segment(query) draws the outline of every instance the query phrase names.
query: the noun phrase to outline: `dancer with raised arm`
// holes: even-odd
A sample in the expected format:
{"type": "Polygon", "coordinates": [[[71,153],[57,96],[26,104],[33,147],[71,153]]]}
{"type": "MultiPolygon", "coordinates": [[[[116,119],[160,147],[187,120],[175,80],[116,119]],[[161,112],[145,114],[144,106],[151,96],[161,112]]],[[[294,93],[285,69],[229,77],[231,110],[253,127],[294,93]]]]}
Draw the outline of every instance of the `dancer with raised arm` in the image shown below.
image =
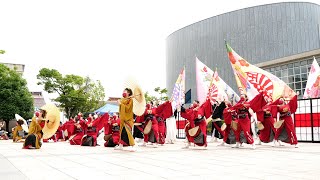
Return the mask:
{"type": "Polygon", "coordinates": [[[133,115],[133,101],[132,97],[133,93],[131,89],[129,88],[125,88],[122,95],[124,97],[120,100],[118,100],[119,108],[120,128],[120,138],[119,145],[114,148],[117,150],[123,150],[123,146],[130,146],[130,151],[136,151],[132,148],[135,144],[134,139],[132,133],[132,129],[134,124],[133,115]]]}

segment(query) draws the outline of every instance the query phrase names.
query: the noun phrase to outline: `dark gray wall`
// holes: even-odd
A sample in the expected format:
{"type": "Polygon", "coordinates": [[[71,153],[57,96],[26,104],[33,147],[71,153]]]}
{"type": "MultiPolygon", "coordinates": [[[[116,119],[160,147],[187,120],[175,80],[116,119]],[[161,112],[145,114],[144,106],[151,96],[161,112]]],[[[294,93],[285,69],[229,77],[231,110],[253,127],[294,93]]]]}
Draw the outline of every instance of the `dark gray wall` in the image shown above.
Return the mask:
{"type": "Polygon", "coordinates": [[[218,68],[219,75],[237,92],[237,88],[227,54],[224,39],[225,39],[236,52],[252,64],[263,62],[320,48],[319,34],[320,12],[320,6],[312,3],[291,2],[287,3],[278,3],[247,8],[227,13],[209,18],[185,27],[173,33],[167,37],[166,44],[166,65],[167,71],[166,78],[169,95],[171,95],[174,84],[182,67],[186,66],[186,91],[192,88],[192,101],[196,98],[195,56],[212,69],[218,68]]]}

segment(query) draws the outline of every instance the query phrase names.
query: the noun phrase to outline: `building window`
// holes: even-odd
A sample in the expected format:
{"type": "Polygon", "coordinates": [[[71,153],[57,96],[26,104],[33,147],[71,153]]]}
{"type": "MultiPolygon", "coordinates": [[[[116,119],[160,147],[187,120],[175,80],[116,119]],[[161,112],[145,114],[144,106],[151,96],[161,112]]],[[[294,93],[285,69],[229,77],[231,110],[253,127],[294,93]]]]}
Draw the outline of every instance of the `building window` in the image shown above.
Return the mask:
{"type": "Polygon", "coordinates": [[[305,88],[307,82],[308,76],[312,62],[313,62],[313,58],[311,59],[305,59],[291,63],[284,64],[265,68],[267,71],[273,74],[283,81],[291,88],[295,91],[299,91],[300,93],[299,98],[302,98],[305,88]]]}

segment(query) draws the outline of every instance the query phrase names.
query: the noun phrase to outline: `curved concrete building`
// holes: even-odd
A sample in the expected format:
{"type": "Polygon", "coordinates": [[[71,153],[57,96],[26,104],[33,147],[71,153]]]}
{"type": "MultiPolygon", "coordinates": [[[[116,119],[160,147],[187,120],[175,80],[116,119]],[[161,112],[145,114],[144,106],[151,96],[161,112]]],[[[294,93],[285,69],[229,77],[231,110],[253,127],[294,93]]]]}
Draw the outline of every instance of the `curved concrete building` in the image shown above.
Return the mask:
{"type": "Polygon", "coordinates": [[[312,62],[313,56],[320,59],[320,6],[314,3],[298,2],[285,2],[251,7],[226,13],[197,22],[174,32],[166,38],[166,64],[167,72],[166,76],[168,93],[172,93],[173,87],[180,70],[184,65],[186,68],[186,84],[187,100],[192,100],[196,99],[196,88],[195,57],[213,69],[217,67],[220,76],[237,92],[237,88],[227,54],[225,46],[225,40],[229,43],[232,48],[241,56],[250,62],[276,75],[287,83],[294,89],[303,93],[307,78],[307,74],[312,62]]]}

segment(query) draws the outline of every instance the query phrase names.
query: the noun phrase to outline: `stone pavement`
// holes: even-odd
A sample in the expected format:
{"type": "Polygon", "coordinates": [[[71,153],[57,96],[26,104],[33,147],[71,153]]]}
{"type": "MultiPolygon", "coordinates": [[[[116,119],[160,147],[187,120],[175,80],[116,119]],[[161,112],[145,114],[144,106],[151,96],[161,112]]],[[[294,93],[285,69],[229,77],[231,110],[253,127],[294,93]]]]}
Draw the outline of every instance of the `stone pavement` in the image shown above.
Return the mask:
{"type": "Polygon", "coordinates": [[[72,179],[82,179],[86,180],[93,179],[171,179],[177,180],[184,179],[224,179],[279,179],[283,180],[288,179],[320,179],[320,144],[300,143],[299,149],[289,145],[282,147],[272,147],[268,144],[257,146],[257,150],[253,150],[248,146],[238,149],[233,149],[228,146],[222,147],[217,147],[217,143],[209,143],[208,149],[204,150],[197,148],[185,149],[181,149],[184,143],[181,141],[156,148],[148,147],[136,147],[137,152],[119,151],[101,146],[95,147],[90,147],[72,146],[65,142],[49,143],[45,143],[40,150],[21,150],[22,144],[12,143],[12,141],[6,141],[2,140],[0,143],[0,180],[15,179],[13,180],[34,179],[53,179],[57,180],[72,179]]]}

